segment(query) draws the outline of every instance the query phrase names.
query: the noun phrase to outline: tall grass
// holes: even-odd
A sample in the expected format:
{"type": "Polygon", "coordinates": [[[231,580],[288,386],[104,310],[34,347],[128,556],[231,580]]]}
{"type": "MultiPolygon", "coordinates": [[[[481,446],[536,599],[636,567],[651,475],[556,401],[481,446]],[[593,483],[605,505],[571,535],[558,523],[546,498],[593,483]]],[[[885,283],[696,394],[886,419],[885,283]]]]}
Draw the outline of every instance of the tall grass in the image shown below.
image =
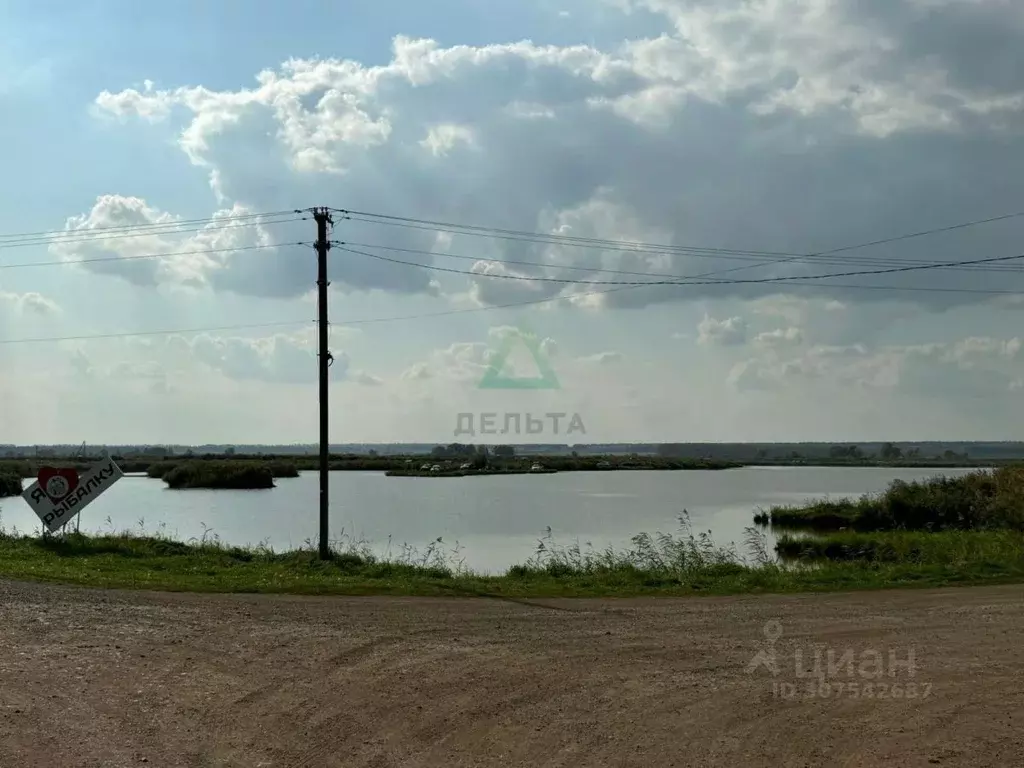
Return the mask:
{"type": "Polygon", "coordinates": [[[295,463],[286,460],[274,459],[265,461],[237,459],[224,459],[220,460],[166,460],[153,463],[149,465],[146,471],[148,477],[156,479],[165,479],[168,474],[180,467],[188,467],[191,474],[197,469],[208,469],[211,473],[222,474],[229,474],[243,468],[258,466],[265,467],[269,469],[273,478],[293,478],[299,476],[299,471],[295,463]]]}
{"type": "Polygon", "coordinates": [[[139,530],[87,536],[72,532],[38,538],[0,531],[0,577],[62,582],[98,587],[226,592],[491,596],[508,598],[709,594],[779,592],[1024,581],[1024,563],[1017,540],[983,542],[980,537],[1010,536],[999,532],[976,533],[957,549],[951,537],[944,549],[922,553],[912,539],[897,541],[883,555],[865,556],[866,544],[847,542],[849,559],[810,560],[812,567],[776,563],[768,556],[763,534],[751,531],[744,557],[733,547],[717,547],[708,534],[692,534],[684,515],[678,534],[638,534],[622,549],[556,544],[548,531],[530,559],[497,575],[476,573],[465,567],[465,558],[457,542],[452,548],[438,537],[423,550],[390,542],[384,552],[375,552],[368,542],[344,535],[331,543],[332,558],[320,561],[312,541],[291,552],[275,552],[264,543],[248,547],[226,546],[210,528],[190,542],[175,541],[163,533],[148,535],[140,519],[139,530]]]}
{"type": "Polygon", "coordinates": [[[269,489],[274,487],[274,476],[271,467],[265,463],[228,461],[222,462],[207,461],[209,462],[188,462],[175,465],[162,474],[162,478],[171,489],[269,489]]]}
{"type": "Polygon", "coordinates": [[[900,530],[929,531],[958,530],[1011,530],[1024,531],[1024,466],[1014,465],[998,468],[994,472],[979,471],[957,477],[937,477],[922,481],[907,482],[896,480],[881,494],[863,496],[858,500],[817,501],[802,507],[773,507],[756,518],[757,522],[769,522],[776,526],[824,531],[848,528],[862,532],[900,530]]]}
{"type": "Polygon", "coordinates": [[[7,497],[20,495],[22,491],[22,483],[20,474],[7,471],[0,471],[0,497],[7,497]]]}
{"type": "Polygon", "coordinates": [[[786,560],[881,563],[978,564],[1011,560],[1024,562],[1024,533],[1017,531],[968,531],[951,530],[942,532],[898,531],[868,533],[846,532],[806,537],[780,536],[776,545],[776,552],[786,560]]]}
{"type": "Polygon", "coordinates": [[[622,548],[607,547],[599,550],[588,544],[581,546],[578,542],[568,545],[555,543],[550,527],[539,541],[533,555],[523,564],[510,569],[508,576],[519,578],[540,574],[556,577],[571,575],[586,576],[621,574],[645,575],[655,578],[676,579],[680,576],[697,572],[713,572],[726,573],[747,567],[770,565],[773,559],[768,551],[766,537],[754,528],[747,528],[744,544],[748,553],[741,555],[733,545],[719,546],[713,541],[710,532],[694,533],[688,512],[684,511],[678,518],[678,530],[674,533],[641,533],[631,537],[629,546],[622,548]]]}

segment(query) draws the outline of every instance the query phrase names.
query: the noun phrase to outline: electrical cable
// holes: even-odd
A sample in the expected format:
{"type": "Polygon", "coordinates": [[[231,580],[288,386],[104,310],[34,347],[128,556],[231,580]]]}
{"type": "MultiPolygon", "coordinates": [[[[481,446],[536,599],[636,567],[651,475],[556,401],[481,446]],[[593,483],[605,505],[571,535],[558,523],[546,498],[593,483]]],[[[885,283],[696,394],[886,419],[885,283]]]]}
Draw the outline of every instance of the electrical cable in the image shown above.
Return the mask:
{"type": "MultiPolygon", "coordinates": [[[[622,270],[584,265],[572,265],[465,255],[421,249],[405,248],[393,246],[345,241],[332,241],[333,245],[357,248],[369,248],[397,252],[433,256],[478,262],[478,261],[561,270],[567,270],[677,279],[688,279],[694,276],[642,271],[622,270]]],[[[976,266],[948,267],[952,270],[977,271],[1024,272],[1024,267],[1011,265],[978,265],[976,266]]],[[[874,257],[867,257],[855,260],[859,264],[891,265],[893,260],[874,257]]],[[[825,258],[814,263],[833,264],[846,264],[846,260],[825,258]]],[[[934,262],[921,259],[902,259],[899,261],[911,264],[930,264],[934,262]]]]}
{"type": "Polygon", "coordinates": [[[482,236],[504,235],[516,238],[535,238],[556,243],[577,243],[592,247],[608,245],[625,250],[640,249],[663,252],[685,252],[692,250],[710,254],[773,256],[782,257],[780,262],[812,256],[829,255],[922,237],[1017,218],[1024,217],[1024,211],[1016,212],[944,226],[936,228],[858,243],[812,253],[726,249],[610,240],[574,236],[533,233],[527,231],[467,225],[336,208],[331,208],[347,217],[359,216],[356,220],[372,223],[408,224],[437,231],[454,231],[461,234],[478,234],[482,236]]]}
{"type": "MultiPolygon", "coordinates": [[[[571,302],[578,299],[637,289],[643,285],[628,285],[614,288],[547,297],[501,304],[378,318],[362,318],[332,321],[331,326],[352,326],[427,319],[455,315],[534,306],[562,301],[571,302]]],[[[155,335],[171,335],[306,325],[316,321],[306,320],[241,325],[165,330],[124,332],[84,335],[6,339],[0,339],[0,345],[114,339],[155,335]]],[[[826,284],[829,288],[923,292],[963,293],[996,296],[1001,295],[1024,296],[1024,291],[949,288],[943,287],[909,286],[826,284]]],[[[821,288],[821,284],[797,283],[786,283],[786,287],[810,287],[821,288]]],[[[672,283],[662,287],[671,288],[681,288],[689,285],[684,283],[672,283]]]]}
{"type": "Polygon", "coordinates": [[[38,343],[128,338],[133,337],[165,335],[193,334],[278,327],[298,326],[315,324],[314,320],[303,320],[301,321],[290,321],[193,328],[109,333],[99,334],[9,339],[0,339],[0,345],[7,345],[27,343],[38,343]]]}
{"type": "Polygon", "coordinates": [[[0,249],[64,244],[71,243],[87,243],[94,242],[105,243],[109,241],[141,237],[147,237],[214,232],[239,228],[296,222],[306,220],[306,217],[293,217],[285,219],[245,221],[218,226],[207,226],[187,229],[134,231],[94,236],[89,234],[89,230],[71,231],[69,236],[27,241],[0,242],[0,249]]]}
{"type": "Polygon", "coordinates": [[[191,255],[210,254],[239,251],[247,251],[280,248],[290,246],[310,246],[312,243],[299,242],[289,243],[261,244],[245,246],[238,246],[209,249],[202,249],[160,253],[123,256],[86,258],[61,261],[37,262],[27,262],[12,264],[0,264],[0,270],[49,266],[56,266],[110,262],[119,262],[191,255]]]}
{"type": "MultiPolygon", "coordinates": [[[[792,287],[837,288],[859,290],[881,290],[968,293],[990,295],[1022,295],[1023,291],[917,286],[875,285],[858,285],[806,282],[830,278],[898,273],[945,268],[961,268],[974,265],[1001,263],[1024,258],[1024,254],[1018,255],[948,262],[913,264],[881,269],[840,272],[816,275],[774,277],[770,278],[695,281],[718,273],[712,272],[687,278],[672,276],[673,280],[645,281],[591,281],[533,277],[517,275],[499,275],[451,269],[390,258],[342,246],[339,250],[398,264],[478,277],[489,277],[582,285],[614,285],[609,289],[547,297],[510,303],[401,316],[334,321],[338,325],[358,325],[422,319],[474,312],[490,311],[564,301],[571,302],[584,297],[607,294],[649,286],[680,287],[696,285],[731,285],[777,283],[792,287]]],[[[577,244],[587,247],[626,252],[636,249],[622,246],[649,247],[653,253],[671,253],[729,256],[780,256],[784,258],[769,263],[778,263],[853,250],[1024,216],[1024,212],[993,217],[839,248],[814,254],[787,254],[779,252],[699,248],[688,246],[671,246],[558,236],[464,225],[447,225],[442,222],[348,211],[341,209],[331,209],[348,217],[355,216],[371,217],[398,225],[410,225],[435,231],[443,231],[442,226],[467,230],[455,233],[494,237],[503,235],[513,239],[523,236],[551,244],[577,244]]],[[[120,338],[155,335],[170,335],[306,325],[312,322],[307,320],[184,329],[126,332],[86,335],[9,339],[0,339],[0,345],[120,338]]],[[[224,251],[282,247],[291,243],[198,251],[93,259],[53,263],[73,263],[130,258],[155,258],[192,253],[211,253],[224,251]]],[[[301,214],[306,210],[296,210],[277,214],[241,214],[238,219],[269,215],[301,214]]],[[[91,239],[115,239],[122,236],[143,236],[136,232],[91,239]]],[[[299,221],[309,217],[300,217],[277,222],[254,222],[254,224],[299,221]]],[[[9,268],[34,266],[41,266],[47,263],[8,265],[9,268]]],[[[0,242],[0,247],[17,247],[18,243],[0,242]]],[[[615,270],[592,269],[591,271],[631,273],[615,270]]],[[[462,258],[454,254],[440,254],[429,252],[434,255],[462,258]]],[[[69,238],[56,238],[53,242],[68,242],[69,238]]],[[[199,219],[175,224],[209,221],[199,219]]],[[[43,235],[48,233],[30,234],[23,237],[43,235]]],[[[251,226],[252,224],[237,224],[229,226],[251,226]]],[[[415,252],[411,249],[389,249],[415,252]]],[[[533,266],[558,266],[537,264],[533,266]]],[[[127,230],[128,226],[115,229],[127,230]]],[[[206,228],[194,231],[210,231],[206,228]]],[[[150,231],[141,234],[154,234],[150,231]]],[[[736,268],[749,268],[757,265],[736,268]]]]}
{"type": "Polygon", "coordinates": [[[75,231],[100,232],[130,230],[188,225],[263,217],[276,217],[286,215],[302,214],[303,210],[297,210],[242,214],[235,214],[224,216],[219,216],[144,224],[114,225],[102,227],[96,227],[85,230],[54,230],[34,232],[0,234],[0,242],[9,239],[19,239],[43,237],[59,237],[75,231]]]}
{"type": "MultiPolygon", "coordinates": [[[[750,279],[735,279],[706,281],[689,280],[685,282],[660,280],[654,281],[593,281],[562,278],[542,277],[474,272],[400,260],[345,247],[339,246],[339,250],[391,263],[442,272],[460,274],[476,277],[519,280],[534,282],[552,282],[565,284],[650,286],[657,285],[692,285],[755,284],[801,280],[816,280],[839,277],[863,276],[928,270],[956,266],[993,263],[1024,259],[1024,254],[951,262],[944,262],[869,270],[839,272],[813,275],[790,276],[750,279]]],[[[698,275],[694,278],[706,277],[709,275],[698,275]]]]}
{"type": "MultiPolygon", "coordinates": [[[[755,263],[736,268],[722,269],[704,273],[704,277],[725,274],[747,268],[776,265],[797,261],[825,263],[847,263],[851,260],[856,261],[864,257],[856,257],[838,262],[828,258],[830,251],[802,254],[786,254],[781,252],[731,251],[685,246],[667,249],[663,246],[650,245],[645,248],[638,247],[641,243],[624,248],[621,243],[616,247],[613,241],[589,242],[560,241],[532,235],[526,237],[498,234],[491,235],[479,232],[468,232],[392,222],[383,222],[366,219],[351,219],[370,223],[409,227],[425,231],[461,234],[518,242],[525,242],[543,245],[564,246],[591,250],[595,249],[623,253],[634,253],[654,255],[684,255],[696,258],[708,258],[727,260],[754,261],[755,263]]],[[[909,235],[901,235],[890,240],[906,239],[909,235]]],[[[856,246],[845,246],[839,250],[847,251],[856,246]]],[[[918,233],[910,236],[920,236],[925,233],[918,233]]]]}

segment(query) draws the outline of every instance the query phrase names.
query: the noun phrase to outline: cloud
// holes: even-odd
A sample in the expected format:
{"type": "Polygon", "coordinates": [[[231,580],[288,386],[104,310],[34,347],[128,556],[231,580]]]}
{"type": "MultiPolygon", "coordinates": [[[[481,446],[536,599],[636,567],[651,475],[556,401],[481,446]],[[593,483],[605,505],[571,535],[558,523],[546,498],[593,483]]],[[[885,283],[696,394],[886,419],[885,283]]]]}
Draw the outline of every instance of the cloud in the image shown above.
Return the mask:
{"type": "MultiPolygon", "coordinates": [[[[616,7],[648,14],[655,33],[615,45],[540,45],[529,41],[445,47],[433,40],[398,35],[388,61],[374,66],[342,58],[292,59],[257,74],[254,87],[220,90],[197,84],[105,90],[95,98],[97,111],[176,134],[185,159],[208,174],[219,209],[288,210],[322,201],[369,211],[577,237],[674,244],[678,250],[616,250],[591,240],[557,244],[449,233],[445,239],[422,229],[345,221],[345,238],[366,243],[478,257],[469,275],[446,274],[354,256],[332,260],[331,278],[337,288],[470,297],[482,306],[576,294],[579,307],[626,307],[712,296],[746,299],[765,294],[762,286],[739,283],[629,288],[586,299],[598,286],[543,281],[537,278],[609,280],[593,268],[686,275],[731,272],[730,279],[816,274],[873,266],[1011,252],[1020,237],[1019,222],[907,241],[891,248],[783,262],[755,252],[808,253],[1005,211],[1005,200],[1024,196],[1024,154],[1021,149],[1024,57],[1018,44],[1024,21],[1015,3],[1003,2],[822,3],[818,0],[731,0],[715,4],[662,0],[632,0],[616,7]],[[497,263],[498,259],[539,262],[543,268],[497,263]]],[[[293,296],[308,288],[308,277],[281,260],[233,257],[199,272],[215,288],[259,295],[293,296]]],[[[850,290],[821,281],[785,291],[847,304],[888,299],[937,307],[982,300],[977,294],[850,290]]],[[[895,274],[874,280],[887,286],[1001,288],[998,269],[895,274]]],[[[468,263],[425,254],[404,260],[463,269],[468,263]]],[[[150,278],[169,279],[168,266],[132,267],[150,278]]]]}
{"type": "Polygon", "coordinates": [[[698,326],[698,343],[708,345],[734,346],[745,343],[747,335],[747,323],[743,318],[736,316],[721,320],[713,319],[706,314],[698,326]]]}
{"type": "Polygon", "coordinates": [[[68,361],[71,367],[77,376],[83,379],[91,379],[95,374],[95,370],[87,354],[81,348],[75,348],[68,357],[68,361]]]}
{"type": "Polygon", "coordinates": [[[514,326],[490,326],[487,332],[487,341],[465,341],[455,342],[430,352],[427,359],[413,363],[400,376],[401,380],[420,381],[440,379],[445,386],[452,384],[475,387],[502,352],[506,352],[500,373],[505,376],[532,377],[539,375],[537,361],[533,357],[530,350],[531,344],[535,344],[537,352],[542,358],[557,358],[560,349],[554,338],[531,335],[531,331],[514,326]]]}
{"type": "Polygon", "coordinates": [[[354,370],[348,376],[348,380],[366,386],[381,386],[385,383],[381,378],[362,370],[354,370]]]}
{"type": "Polygon", "coordinates": [[[23,315],[32,314],[44,316],[57,314],[61,311],[57,303],[37,292],[15,293],[0,290],[0,303],[11,307],[16,312],[23,315]]]}
{"type": "Polygon", "coordinates": [[[474,143],[474,135],[472,129],[459,125],[447,123],[430,127],[427,136],[419,143],[435,157],[445,156],[458,145],[462,144],[472,147],[474,143]]]}
{"type": "Polygon", "coordinates": [[[428,365],[422,361],[414,364],[401,374],[401,378],[408,380],[424,380],[432,378],[432,373],[428,365]]]}
{"type": "Polygon", "coordinates": [[[678,83],[689,93],[717,100],[737,92],[754,91],[749,108],[763,115],[785,110],[803,115],[839,113],[851,120],[856,130],[879,138],[907,130],[945,131],[969,126],[975,116],[1020,111],[1022,82],[1005,72],[1007,54],[1018,64],[1024,60],[1019,52],[1010,53],[1009,42],[1024,29],[1024,18],[1009,2],[955,2],[859,3],[852,0],[824,3],[808,0],[757,1],[728,0],[713,6],[672,0],[636,0],[629,5],[663,14],[673,22],[677,35],[633,43],[632,49],[641,71],[652,78],[678,83]]]}
{"type": "MultiPolygon", "coordinates": [[[[768,326],[765,332],[781,329],[784,333],[788,328],[797,328],[801,338],[788,340],[795,343],[802,343],[809,333],[817,342],[843,345],[848,345],[878,340],[885,336],[894,326],[910,317],[919,316],[920,308],[906,302],[877,299],[866,305],[861,301],[848,304],[832,299],[817,297],[770,295],[748,302],[745,309],[758,318],[758,325],[768,326]]],[[[785,342],[787,340],[762,338],[759,343],[785,342]]]]}
{"type": "Polygon", "coordinates": [[[814,381],[832,387],[903,392],[917,397],[974,398],[992,395],[1005,395],[1013,389],[1013,383],[1024,376],[1024,362],[1021,358],[1022,341],[1018,338],[969,337],[956,341],[906,345],[882,345],[872,348],[861,345],[815,345],[799,355],[781,358],[771,349],[766,356],[745,360],[733,366],[727,378],[729,385],[741,390],[768,390],[804,388],[814,381]]]}
{"type": "MultiPolygon", "coordinates": [[[[311,382],[315,379],[317,362],[310,336],[279,334],[261,338],[241,338],[201,334],[189,339],[174,336],[172,343],[199,362],[231,379],[242,381],[258,381],[290,384],[311,382]]],[[[330,373],[333,381],[345,380],[349,367],[349,356],[343,351],[334,351],[330,373]]]]}
{"type": "Polygon", "coordinates": [[[780,328],[770,331],[762,332],[756,335],[753,343],[763,346],[778,346],[797,345],[801,343],[803,339],[803,335],[800,329],[793,326],[784,329],[780,328]]]}
{"type": "Polygon", "coordinates": [[[605,365],[621,362],[624,356],[621,352],[615,351],[604,351],[595,354],[578,358],[579,362],[592,364],[605,365]]]}
{"type": "MultiPolygon", "coordinates": [[[[196,365],[237,382],[260,382],[270,384],[289,384],[312,385],[316,380],[317,361],[314,338],[307,332],[275,334],[263,337],[238,337],[201,333],[190,337],[175,335],[162,339],[129,339],[128,350],[134,361],[121,363],[113,369],[113,373],[134,371],[134,376],[141,376],[140,371],[151,370],[156,366],[182,377],[194,376],[196,365]]],[[[353,369],[350,355],[345,351],[334,348],[328,375],[332,383],[350,382],[371,387],[384,385],[382,379],[363,369],[353,369]]],[[[355,333],[349,329],[336,328],[341,336],[355,333]]]]}
{"type": "MultiPolygon", "coordinates": [[[[210,222],[195,226],[175,215],[155,208],[139,197],[108,194],[99,196],[89,212],[68,218],[62,236],[49,246],[51,253],[69,262],[82,262],[82,268],[98,273],[116,275],[138,286],[151,287],[163,282],[195,287],[210,286],[244,290],[248,265],[242,260],[260,257],[246,251],[254,252],[275,242],[263,217],[248,217],[252,212],[240,206],[214,211],[210,222]]],[[[262,290],[251,290],[257,294],[267,294],[262,290]]]]}
{"type": "Polygon", "coordinates": [[[123,361],[104,373],[106,376],[122,382],[140,382],[153,394],[169,394],[173,389],[169,374],[165,367],[156,361],[136,362],[123,361]]]}
{"type": "MultiPolygon", "coordinates": [[[[804,0],[610,0],[571,6],[573,36],[596,43],[572,45],[511,41],[482,45],[421,39],[415,26],[367,63],[328,49],[321,58],[284,58],[235,82],[214,71],[171,82],[106,81],[92,108],[112,135],[179,145],[179,170],[209,181],[207,198],[118,187],[67,212],[67,234],[53,246],[60,259],[88,262],[54,271],[102,290],[97,274],[136,285],[157,312],[170,289],[184,292],[206,325],[230,324],[266,312],[276,320],[288,299],[302,304],[313,288],[312,223],[232,218],[323,204],[353,211],[337,215],[332,237],[366,254],[331,251],[329,281],[353,316],[414,316],[437,309],[475,309],[560,298],[507,315],[505,330],[472,330],[461,314],[429,328],[414,326],[394,346],[336,339],[332,382],[359,408],[346,411],[346,431],[362,418],[366,435],[450,437],[457,413],[534,409],[585,413],[589,433],[642,438],[770,439],[902,426],[939,433],[1008,430],[1017,411],[1008,388],[1024,380],[1013,324],[1023,293],[993,301],[985,291],[1017,291],[1024,264],[1017,262],[827,279],[823,275],[1020,253],[1024,217],[864,248],[834,249],[1010,212],[1024,193],[1024,74],[1019,4],[1004,0],[876,2],[804,0]],[[529,312],[558,339],[540,341],[557,374],[560,390],[516,393],[477,387],[509,327],[529,312]],[[703,344],[700,367],[684,356],[659,356],[649,342],[678,328],[703,344]],[[595,338],[628,354],[628,363],[597,368],[595,338]],[[627,285],[647,276],[678,276],[685,285],[627,285]],[[610,404],[632,388],[634,412],[618,415],[610,404]],[[675,407],[681,385],[703,407],[675,407]],[[421,225],[419,221],[459,222],[489,229],[421,225]],[[744,281],[818,275],[798,283],[744,281]],[[361,215],[359,211],[410,217],[405,221],[361,215]],[[149,226],[144,236],[109,228],[149,226]]],[[[301,335],[273,339],[210,337],[114,354],[119,343],[87,345],[80,367],[117,398],[143,404],[149,362],[162,365],[175,397],[193,397],[191,430],[221,430],[220,413],[243,413],[290,381],[315,382],[315,349],[301,335]],[[103,380],[125,358],[125,384],[103,380]]],[[[29,337],[30,303],[7,296],[2,317],[29,337]]],[[[45,333],[74,335],[79,318],[54,317],[45,333]]],[[[534,374],[530,358],[518,344],[514,372],[534,374]]],[[[20,297],[31,284],[3,285],[20,297]]],[[[17,355],[45,357],[27,344],[17,355]]],[[[281,416],[284,433],[299,416],[281,416]]]]}
{"type": "Polygon", "coordinates": [[[129,344],[122,352],[136,352],[142,354],[133,355],[132,359],[122,359],[111,362],[95,352],[82,347],[79,343],[71,343],[67,348],[66,360],[76,382],[92,381],[101,382],[104,389],[112,386],[133,388],[137,392],[140,384],[143,391],[152,394],[168,394],[175,390],[173,380],[181,371],[148,356],[155,348],[141,344],[129,344]]]}

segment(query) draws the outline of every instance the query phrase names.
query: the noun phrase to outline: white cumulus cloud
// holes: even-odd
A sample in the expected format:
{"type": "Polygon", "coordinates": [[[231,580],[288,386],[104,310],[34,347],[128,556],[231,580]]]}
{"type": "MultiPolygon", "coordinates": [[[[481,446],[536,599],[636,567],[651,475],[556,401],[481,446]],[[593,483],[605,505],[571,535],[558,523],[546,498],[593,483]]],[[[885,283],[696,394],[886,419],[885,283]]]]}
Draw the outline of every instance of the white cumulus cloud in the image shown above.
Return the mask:
{"type": "Polygon", "coordinates": [[[742,317],[736,316],[727,318],[723,320],[718,320],[706,315],[698,326],[698,342],[707,345],[714,344],[726,346],[739,345],[745,343],[747,336],[747,323],[742,317]]]}
{"type": "MultiPolygon", "coordinates": [[[[734,279],[815,274],[855,265],[878,266],[865,250],[785,262],[750,252],[809,253],[1006,210],[1004,201],[1024,194],[1022,139],[1024,21],[1015,3],[861,3],[850,0],[729,0],[715,4],[677,0],[634,0],[608,4],[622,14],[644,10],[661,29],[618,44],[541,45],[529,41],[443,46],[435,40],[397,34],[389,60],[375,66],[339,57],[293,58],[258,73],[253,87],[213,88],[197,83],[105,89],[94,101],[97,111],[176,134],[186,159],[207,171],[219,209],[284,210],[326,202],[347,208],[549,234],[673,245],[648,252],[582,240],[561,244],[457,234],[440,239],[434,231],[346,221],[346,239],[425,252],[403,260],[465,270],[470,263],[433,255],[447,251],[479,260],[463,277],[353,257],[345,267],[332,266],[332,280],[338,288],[463,296],[486,306],[570,295],[578,307],[624,307],[710,296],[752,298],[765,292],[754,283],[626,288],[591,298],[598,286],[570,282],[609,280],[594,268],[688,276],[729,271],[734,279]],[[988,182],[996,170],[1010,180],[1002,188],[988,182]],[[734,250],[699,250],[694,243],[734,250]],[[472,163],[459,149],[473,147],[472,163]]],[[[907,241],[883,254],[889,264],[999,250],[1020,240],[1010,224],[977,234],[907,241]]],[[[274,260],[230,259],[215,287],[261,295],[295,295],[302,283],[274,260]]],[[[918,292],[871,294],[819,283],[803,285],[799,294],[847,304],[886,296],[931,305],[981,300],[978,295],[918,292]]],[[[998,270],[928,274],[931,286],[1000,287],[998,270]]],[[[170,272],[169,265],[132,266],[141,280],[170,272]]],[[[917,287],[919,275],[888,278],[890,285],[917,287]]],[[[125,215],[160,217],[151,204],[125,215]]]]}

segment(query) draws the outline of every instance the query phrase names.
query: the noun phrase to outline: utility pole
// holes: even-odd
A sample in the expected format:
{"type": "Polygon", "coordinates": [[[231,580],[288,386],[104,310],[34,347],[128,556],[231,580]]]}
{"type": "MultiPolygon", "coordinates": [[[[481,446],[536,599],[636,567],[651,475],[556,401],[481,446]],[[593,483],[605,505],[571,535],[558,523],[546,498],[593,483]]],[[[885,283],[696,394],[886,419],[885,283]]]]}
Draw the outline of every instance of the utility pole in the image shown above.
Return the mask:
{"type": "Polygon", "coordinates": [[[327,207],[312,209],[317,226],[317,240],[315,244],[318,260],[318,325],[319,409],[320,431],[319,480],[320,486],[319,501],[319,556],[321,560],[329,559],[329,454],[329,380],[328,369],[333,360],[328,349],[328,280],[327,273],[328,253],[331,247],[328,237],[328,225],[334,222],[327,207]]]}

